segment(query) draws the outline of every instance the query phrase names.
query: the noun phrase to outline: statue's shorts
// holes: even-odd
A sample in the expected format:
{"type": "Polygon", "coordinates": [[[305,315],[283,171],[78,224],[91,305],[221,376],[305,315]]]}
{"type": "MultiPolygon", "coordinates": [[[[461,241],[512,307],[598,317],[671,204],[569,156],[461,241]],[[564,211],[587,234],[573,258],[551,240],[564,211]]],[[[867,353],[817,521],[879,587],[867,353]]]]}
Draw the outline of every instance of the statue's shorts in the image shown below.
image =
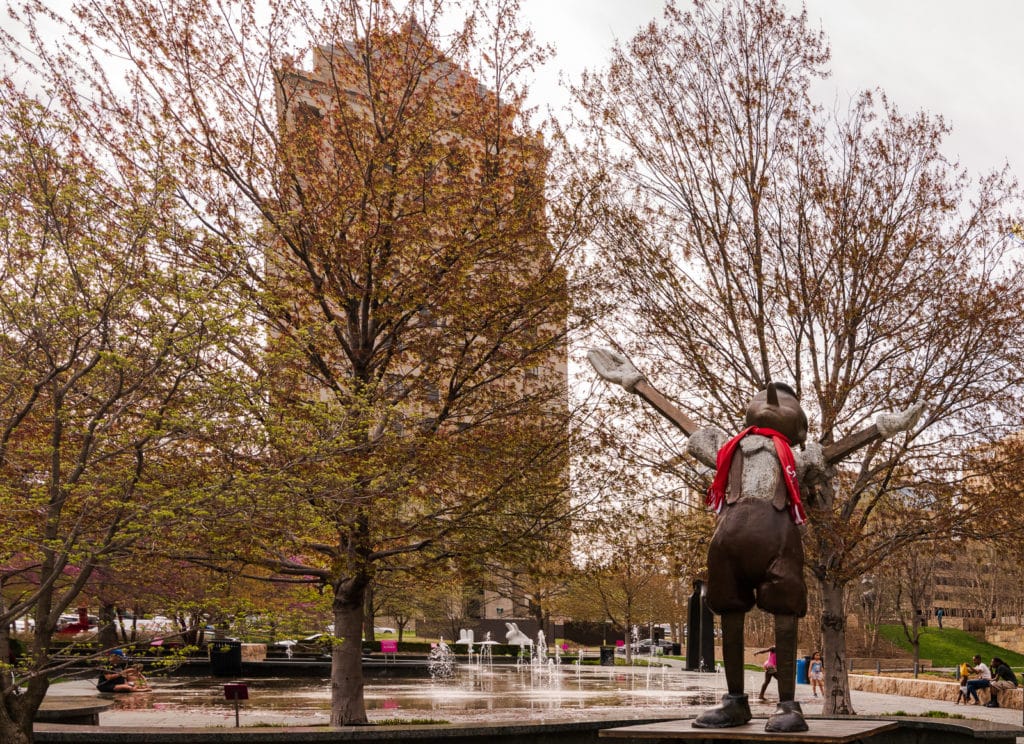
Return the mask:
{"type": "Polygon", "coordinates": [[[803,574],[804,561],[800,530],[792,521],[788,510],[779,511],[770,502],[748,497],[722,507],[709,549],[706,603],[715,613],[747,612],[755,605],[771,614],[805,616],[807,609],[807,594],[803,574]]]}

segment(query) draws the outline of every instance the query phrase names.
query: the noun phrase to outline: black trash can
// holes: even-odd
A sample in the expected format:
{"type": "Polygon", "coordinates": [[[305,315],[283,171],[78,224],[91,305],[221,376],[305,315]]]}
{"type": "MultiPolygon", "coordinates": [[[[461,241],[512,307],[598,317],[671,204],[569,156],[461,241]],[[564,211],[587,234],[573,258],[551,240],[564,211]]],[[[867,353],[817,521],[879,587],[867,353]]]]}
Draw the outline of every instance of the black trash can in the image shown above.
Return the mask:
{"type": "Polygon", "coordinates": [[[242,642],[237,640],[214,640],[209,642],[207,646],[211,667],[211,674],[216,677],[239,677],[242,673],[242,642]]]}
{"type": "Polygon", "coordinates": [[[668,651],[670,655],[675,656],[682,656],[681,643],[673,643],[668,651]]]}
{"type": "Polygon", "coordinates": [[[609,646],[600,646],[600,666],[615,666],[615,647],[609,646]]]}

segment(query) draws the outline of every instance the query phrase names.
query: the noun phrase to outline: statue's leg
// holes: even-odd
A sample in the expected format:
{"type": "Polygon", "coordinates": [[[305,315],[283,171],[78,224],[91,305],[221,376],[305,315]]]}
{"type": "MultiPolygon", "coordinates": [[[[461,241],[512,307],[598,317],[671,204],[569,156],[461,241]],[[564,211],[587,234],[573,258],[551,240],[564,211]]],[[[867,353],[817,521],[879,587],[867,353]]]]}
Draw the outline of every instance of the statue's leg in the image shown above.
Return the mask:
{"type": "Polygon", "coordinates": [[[747,695],[744,694],[744,646],[743,637],[745,612],[728,612],[721,614],[723,660],[725,668],[728,692],[723,698],[720,704],[700,714],[691,724],[696,728],[725,728],[743,725],[752,719],[747,695]]]}
{"type": "Polygon", "coordinates": [[[791,615],[774,615],[775,629],[775,641],[777,660],[777,678],[780,701],[791,701],[795,699],[796,652],[798,619],[791,615]]]}
{"type": "Polygon", "coordinates": [[[734,695],[742,695],[744,691],[744,625],[745,613],[739,612],[722,613],[720,620],[722,632],[722,653],[728,692],[734,695]]]}
{"type": "Polygon", "coordinates": [[[795,679],[797,632],[798,618],[794,615],[775,615],[775,642],[777,661],[777,680],[780,700],[774,712],[768,720],[764,730],[772,732],[797,732],[809,730],[807,724],[803,717],[800,705],[795,700],[795,679]]]}

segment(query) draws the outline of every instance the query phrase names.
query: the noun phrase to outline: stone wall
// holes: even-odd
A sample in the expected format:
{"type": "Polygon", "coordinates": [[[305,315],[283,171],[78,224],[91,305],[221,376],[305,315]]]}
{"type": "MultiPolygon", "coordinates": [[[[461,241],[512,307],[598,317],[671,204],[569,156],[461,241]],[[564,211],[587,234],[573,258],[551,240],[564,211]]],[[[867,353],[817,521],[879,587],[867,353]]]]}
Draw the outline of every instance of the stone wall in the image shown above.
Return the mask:
{"type": "Polygon", "coordinates": [[[958,617],[945,616],[943,622],[943,628],[951,628],[963,630],[973,634],[984,633],[986,629],[986,621],[980,618],[958,617]]]}
{"type": "MultiPolygon", "coordinates": [[[[956,701],[959,686],[957,682],[928,679],[919,679],[850,674],[849,677],[851,689],[862,691],[938,700],[952,703],[956,701]]],[[[998,699],[1001,707],[1022,709],[1022,689],[1017,689],[999,692],[998,699]]],[[[989,690],[979,690],[979,697],[983,703],[988,701],[989,690]]]]}
{"type": "Polygon", "coordinates": [[[265,661],[267,657],[267,645],[262,643],[241,643],[241,655],[242,661],[249,662],[258,662],[265,661]]]}
{"type": "Polygon", "coordinates": [[[988,627],[985,633],[985,641],[994,645],[1014,651],[1018,653],[1024,653],[1024,628],[1017,627],[1009,628],[1004,628],[988,627]]]}

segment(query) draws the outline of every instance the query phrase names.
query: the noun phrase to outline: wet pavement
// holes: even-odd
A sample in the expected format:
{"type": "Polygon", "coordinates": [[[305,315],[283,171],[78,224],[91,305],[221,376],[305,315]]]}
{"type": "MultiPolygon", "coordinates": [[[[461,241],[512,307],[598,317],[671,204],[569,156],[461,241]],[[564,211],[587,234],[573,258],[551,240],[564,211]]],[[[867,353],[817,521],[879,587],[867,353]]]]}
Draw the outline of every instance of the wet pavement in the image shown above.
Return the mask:
{"type": "MultiPolygon", "coordinates": [[[[611,717],[623,718],[690,717],[717,701],[726,689],[723,674],[685,672],[678,668],[564,667],[553,669],[495,667],[491,670],[462,667],[454,678],[446,680],[368,680],[364,696],[370,721],[426,719],[456,723],[488,722],[547,723],[611,717]]],[[[47,699],[75,702],[112,701],[115,705],[100,714],[100,726],[125,727],[235,727],[235,705],[224,697],[224,683],[245,681],[250,699],[240,703],[239,718],[240,726],[298,726],[327,725],[329,718],[329,681],[325,679],[267,678],[245,680],[175,677],[152,677],[152,692],[100,696],[90,678],[53,684],[47,699]]],[[[923,715],[932,711],[1014,725],[1024,722],[1021,710],[958,705],[945,701],[853,691],[852,701],[857,714],[869,716],[885,714],[923,715]]],[[[746,685],[755,717],[771,714],[777,694],[774,683],[769,687],[767,704],[754,700],[764,675],[748,671],[746,685]]],[[[809,685],[797,685],[797,698],[807,716],[822,714],[822,699],[813,697],[809,685]]]]}

